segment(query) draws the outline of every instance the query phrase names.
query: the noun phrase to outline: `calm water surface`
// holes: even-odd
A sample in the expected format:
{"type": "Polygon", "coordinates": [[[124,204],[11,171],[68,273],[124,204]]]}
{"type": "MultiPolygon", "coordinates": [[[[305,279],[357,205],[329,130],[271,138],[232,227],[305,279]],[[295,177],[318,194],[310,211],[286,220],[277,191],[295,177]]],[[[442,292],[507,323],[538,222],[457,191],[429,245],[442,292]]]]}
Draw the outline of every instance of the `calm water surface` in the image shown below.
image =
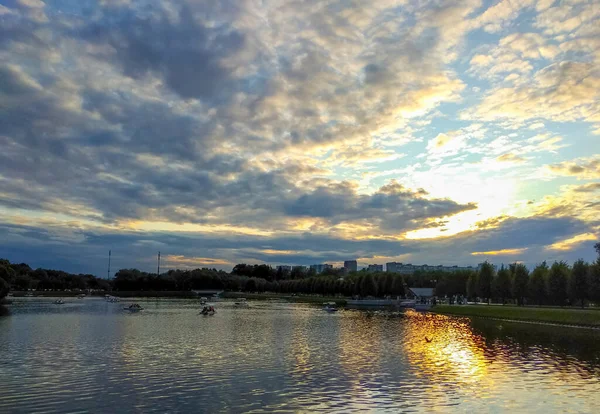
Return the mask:
{"type": "Polygon", "coordinates": [[[483,321],[414,313],[395,315],[346,310],[330,315],[310,305],[252,301],[249,309],[236,309],[231,302],[216,302],[218,314],[212,317],[198,316],[199,304],[183,300],[136,300],[147,309],[134,315],[121,310],[126,303],[107,303],[100,299],[66,299],[66,305],[53,305],[51,299],[17,298],[9,309],[10,315],[0,317],[0,412],[168,412],[317,411],[498,412],[508,410],[519,412],[600,412],[600,333],[596,331],[483,321]]]}

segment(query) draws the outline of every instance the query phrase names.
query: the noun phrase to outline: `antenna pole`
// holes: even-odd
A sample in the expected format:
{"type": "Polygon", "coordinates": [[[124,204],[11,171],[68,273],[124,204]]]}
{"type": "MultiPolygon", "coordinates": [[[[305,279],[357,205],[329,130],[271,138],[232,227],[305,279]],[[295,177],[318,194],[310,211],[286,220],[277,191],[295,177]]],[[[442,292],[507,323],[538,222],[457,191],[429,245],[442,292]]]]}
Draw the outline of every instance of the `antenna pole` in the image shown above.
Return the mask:
{"type": "Polygon", "coordinates": [[[160,276],[160,250],[158,253],[158,263],[157,272],[157,276],[160,276]]]}
{"type": "Polygon", "coordinates": [[[109,250],[108,263],[107,279],[110,279],[110,274],[111,258],[111,250],[109,250]]]}

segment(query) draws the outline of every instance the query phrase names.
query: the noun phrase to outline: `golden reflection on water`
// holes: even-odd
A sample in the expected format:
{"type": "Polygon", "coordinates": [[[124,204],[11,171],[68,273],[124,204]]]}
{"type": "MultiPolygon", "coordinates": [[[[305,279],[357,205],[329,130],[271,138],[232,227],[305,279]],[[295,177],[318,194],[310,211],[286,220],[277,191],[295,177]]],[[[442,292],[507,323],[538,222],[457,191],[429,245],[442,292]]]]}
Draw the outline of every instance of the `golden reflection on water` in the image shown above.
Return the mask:
{"type": "Polygon", "coordinates": [[[418,373],[428,375],[434,382],[451,379],[457,383],[473,383],[481,381],[486,375],[488,370],[488,363],[485,356],[485,346],[483,338],[473,333],[470,326],[466,322],[442,315],[430,314],[423,314],[416,312],[408,311],[405,320],[405,337],[402,342],[405,354],[412,365],[418,368],[418,373]]]}

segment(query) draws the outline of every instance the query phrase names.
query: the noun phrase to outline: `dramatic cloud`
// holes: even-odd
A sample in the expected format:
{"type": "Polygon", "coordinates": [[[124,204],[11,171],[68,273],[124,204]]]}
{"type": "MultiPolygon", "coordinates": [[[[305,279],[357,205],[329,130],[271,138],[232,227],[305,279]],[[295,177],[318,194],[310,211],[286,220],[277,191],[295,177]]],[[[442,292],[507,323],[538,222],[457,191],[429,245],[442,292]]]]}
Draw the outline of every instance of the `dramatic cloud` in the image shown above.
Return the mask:
{"type": "Polygon", "coordinates": [[[585,248],[581,236],[599,235],[597,192],[597,180],[600,118],[599,13],[593,1],[502,1],[490,4],[475,0],[461,2],[388,0],[365,2],[332,0],[296,1],[127,0],[77,1],[8,0],[0,4],[0,232],[0,257],[71,269],[100,272],[105,251],[112,248],[123,267],[151,265],[155,251],[163,250],[169,266],[214,266],[227,268],[241,260],[308,264],[313,261],[405,259],[467,265],[494,253],[504,261],[522,255],[536,260],[585,248]]]}
{"type": "Polygon", "coordinates": [[[560,175],[574,176],[583,179],[600,179],[600,156],[595,158],[585,158],[552,165],[548,167],[551,172],[560,175]]]}

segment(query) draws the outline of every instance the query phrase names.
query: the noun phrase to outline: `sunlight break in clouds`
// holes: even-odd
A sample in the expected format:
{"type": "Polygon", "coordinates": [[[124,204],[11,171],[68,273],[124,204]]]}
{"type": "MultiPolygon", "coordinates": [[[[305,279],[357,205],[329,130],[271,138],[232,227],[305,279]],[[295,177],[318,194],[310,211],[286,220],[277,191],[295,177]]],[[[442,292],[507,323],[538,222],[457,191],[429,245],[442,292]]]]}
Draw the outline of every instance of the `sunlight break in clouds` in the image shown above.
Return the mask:
{"type": "MultiPolygon", "coordinates": [[[[176,259],[172,266],[207,265],[228,268],[239,261],[295,264],[360,259],[362,263],[408,256],[413,261],[468,265],[480,259],[471,252],[512,252],[498,260],[513,259],[523,248],[526,261],[541,262],[554,253],[544,247],[585,234],[599,236],[597,192],[600,116],[600,15],[595,1],[426,1],[386,0],[369,2],[313,1],[106,0],[98,2],[0,0],[0,232],[0,257],[70,270],[102,272],[105,252],[112,249],[119,267],[149,266],[157,248],[176,259]],[[515,246],[508,237],[518,223],[529,226],[528,246],[515,246]],[[467,237],[480,240],[477,248],[457,242],[467,237]],[[493,228],[479,226],[481,222],[498,222],[493,228]]],[[[592,256],[589,239],[562,248],[565,259],[592,256]]]]}

